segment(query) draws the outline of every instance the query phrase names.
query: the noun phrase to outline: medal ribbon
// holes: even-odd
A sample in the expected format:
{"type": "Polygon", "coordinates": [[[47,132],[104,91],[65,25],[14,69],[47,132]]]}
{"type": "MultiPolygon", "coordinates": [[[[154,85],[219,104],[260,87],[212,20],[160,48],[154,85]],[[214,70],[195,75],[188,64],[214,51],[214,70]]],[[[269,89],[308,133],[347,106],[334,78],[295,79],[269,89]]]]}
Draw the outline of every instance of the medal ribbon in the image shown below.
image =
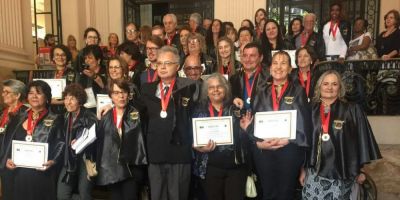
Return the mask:
{"type": "Polygon", "coordinates": [[[310,82],[311,76],[310,71],[307,72],[307,83],[305,84],[304,82],[303,75],[301,71],[302,70],[299,70],[299,74],[298,74],[301,86],[306,89],[307,98],[309,96],[310,84],[311,80],[310,82]]]}
{"type": "Polygon", "coordinates": [[[220,73],[223,74],[228,74],[228,76],[231,70],[232,66],[232,65],[230,62],[227,67],[227,71],[225,72],[223,64],[221,67],[220,65],[220,73]]]}
{"type": "Polygon", "coordinates": [[[251,87],[249,81],[250,77],[245,73],[244,74],[244,78],[246,89],[247,97],[250,98],[251,98],[251,96],[254,84],[256,79],[260,72],[260,67],[257,67],[257,69],[254,75],[253,81],[251,85],[251,87]]]}
{"type": "Polygon", "coordinates": [[[159,86],[160,90],[161,102],[162,111],[165,111],[166,112],[170,99],[170,97],[172,93],[172,92],[176,79],[174,79],[171,83],[165,98],[165,96],[162,82],[163,81],[160,81],[159,86]]]}
{"type": "Polygon", "coordinates": [[[55,79],[61,79],[63,76],[66,70],[66,68],[65,68],[61,71],[57,71],[55,75],[55,79]]]}
{"type": "Polygon", "coordinates": [[[69,132],[71,132],[73,124],[77,118],[79,114],[79,111],[74,118],[72,113],[69,114],[69,119],[68,117],[69,122],[68,120],[69,127],[68,128],[69,132]]]}
{"type": "Polygon", "coordinates": [[[121,119],[119,124],[117,124],[117,113],[116,108],[113,108],[113,121],[118,130],[121,129],[122,125],[122,121],[124,120],[121,119]]]}
{"type": "MultiPolygon", "coordinates": [[[[209,103],[209,112],[211,117],[214,117],[215,116],[214,109],[211,103],[209,103]]],[[[222,105],[220,109],[218,112],[218,116],[216,117],[221,117],[222,115],[223,109],[222,105]]]]}
{"type": "MultiPolygon", "coordinates": [[[[4,109],[2,119],[0,124],[0,128],[5,128],[6,123],[8,122],[9,112],[8,113],[9,108],[5,108],[7,109],[4,109]]],[[[23,104],[22,103],[18,103],[17,106],[9,113],[14,113],[18,111],[23,104]]]]}
{"type": "Polygon", "coordinates": [[[330,110],[327,115],[328,116],[325,116],[324,107],[325,107],[321,102],[320,109],[320,116],[322,125],[323,133],[324,134],[328,134],[329,128],[330,112],[331,114],[330,110]]]}
{"type": "Polygon", "coordinates": [[[303,47],[307,44],[306,43],[311,35],[312,34],[308,35],[305,35],[308,33],[305,32],[300,35],[301,43],[301,47],[303,47]]]}
{"type": "Polygon", "coordinates": [[[135,60],[133,60],[133,64],[128,66],[129,71],[134,71],[135,68],[137,63],[139,63],[135,60]]]}
{"type": "Polygon", "coordinates": [[[339,26],[339,22],[337,23],[335,23],[332,21],[331,20],[330,29],[332,33],[333,38],[336,38],[336,34],[339,26]]]}
{"type": "Polygon", "coordinates": [[[158,75],[157,74],[157,70],[154,70],[154,73],[152,77],[151,77],[150,73],[151,75],[151,63],[147,72],[147,82],[149,83],[153,82],[157,79],[158,75]]]}
{"type": "Polygon", "coordinates": [[[167,44],[168,45],[170,46],[174,37],[176,33],[175,33],[173,34],[171,35],[173,36],[168,36],[168,33],[167,36],[167,40],[166,38],[167,44]]]}
{"type": "Polygon", "coordinates": [[[48,110],[46,109],[43,110],[36,121],[32,124],[32,120],[33,120],[32,118],[33,112],[31,108],[28,113],[28,120],[27,133],[28,135],[32,135],[36,126],[41,119],[47,114],[48,110]]]}
{"type": "Polygon", "coordinates": [[[283,87],[280,92],[279,96],[278,98],[276,93],[275,86],[276,85],[272,84],[271,92],[272,92],[273,109],[274,111],[278,111],[279,109],[279,103],[284,93],[288,86],[288,81],[286,81],[283,87]]]}

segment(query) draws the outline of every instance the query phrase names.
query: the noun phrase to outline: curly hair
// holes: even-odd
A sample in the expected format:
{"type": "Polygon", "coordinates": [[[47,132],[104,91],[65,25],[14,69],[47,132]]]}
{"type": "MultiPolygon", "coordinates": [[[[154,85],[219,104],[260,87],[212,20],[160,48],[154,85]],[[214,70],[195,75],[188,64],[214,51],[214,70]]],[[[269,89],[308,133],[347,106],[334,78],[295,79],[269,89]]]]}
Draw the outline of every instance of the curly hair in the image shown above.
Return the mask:
{"type": "Polygon", "coordinates": [[[86,93],[84,89],[80,84],[76,83],[71,83],[64,89],[63,96],[71,96],[75,97],[78,101],[79,105],[81,106],[86,103],[87,99],[88,98],[86,93]]]}

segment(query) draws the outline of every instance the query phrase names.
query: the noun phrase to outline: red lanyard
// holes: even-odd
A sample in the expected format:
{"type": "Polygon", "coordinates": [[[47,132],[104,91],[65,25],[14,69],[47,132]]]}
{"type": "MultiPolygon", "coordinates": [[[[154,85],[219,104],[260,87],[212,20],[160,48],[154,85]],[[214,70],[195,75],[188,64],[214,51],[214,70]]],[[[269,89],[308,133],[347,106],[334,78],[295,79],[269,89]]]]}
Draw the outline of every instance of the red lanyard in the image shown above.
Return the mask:
{"type": "Polygon", "coordinates": [[[334,21],[329,22],[332,23],[330,25],[330,29],[332,33],[333,38],[335,39],[336,38],[336,34],[339,26],[339,22],[337,23],[332,22],[334,21]],[[336,27],[335,25],[336,23],[336,27]]]}
{"type": "Polygon", "coordinates": [[[23,104],[22,103],[18,103],[16,107],[15,106],[14,110],[9,113],[9,111],[8,113],[9,108],[4,109],[2,119],[0,124],[0,128],[5,128],[6,123],[8,122],[8,118],[10,113],[14,113],[18,111],[23,104]]]}
{"type": "Polygon", "coordinates": [[[151,68],[151,63],[147,71],[147,82],[149,83],[153,82],[157,79],[158,75],[157,74],[157,70],[154,70],[154,73],[152,77],[151,76],[150,74],[152,69],[151,68]]]}
{"type": "Polygon", "coordinates": [[[309,35],[308,36],[307,32],[303,32],[300,36],[301,42],[301,47],[303,47],[307,44],[306,43],[308,40],[311,34],[309,35]]]}
{"type": "Polygon", "coordinates": [[[159,86],[160,90],[161,102],[162,111],[166,112],[170,99],[170,97],[172,93],[172,92],[176,79],[174,79],[171,83],[169,89],[168,89],[166,97],[165,97],[162,81],[160,81],[159,86]]]}
{"type": "MultiPolygon", "coordinates": [[[[214,109],[211,103],[209,103],[209,109],[210,117],[214,117],[215,116],[214,111],[214,109]]],[[[223,109],[222,105],[220,109],[218,112],[218,117],[221,117],[222,115],[223,109]]]]}
{"type": "Polygon", "coordinates": [[[76,118],[74,118],[72,113],[69,114],[69,119],[68,117],[69,123],[68,121],[69,127],[68,128],[70,133],[73,125],[73,124],[77,118],[79,114],[79,112],[77,112],[76,116],[74,117],[76,118]]]}
{"type": "Polygon", "coordinates": [[[28,135],[32,135],[36,126],[38,123],[47,113],[48,112],[47,109],[44,109],[41,113],[36,121],[32,124],[32,119],[33,121],[32,117],[33,113],[32,108],[30,111],[29,109],[28,116],[28,120],[27,133],[28,135]]]}
{"type": "Polygon", "coordinates": [[[328,112],[326,118],[325,116],[324,107],[325,107],[321,102],[320,109],[320,116],[322,125],[323,133],[324,134],[328,134],[329,130],[330,113],[331,113],[330,111],[328,112]]]}
{"type": "Polygon", "coordinates": [[[129,70],[129,71],[133,71],[135,69],[136,65],[138,62],[135,60],[133,60],[133,64],[128,66],[129,70]]]}
{"type": "Polygon", "coordinates": [[[254,76],[251,86],[250,85],[249,81],[250,77],[245,73],[244,72],[244,77],[246,89],[247,97],[250,98],[251,98],[251,96],[254,84],[258,75],[259,75],[260,71],[260,67],[257,67],[257,69],[254,75],[254,76]]]}
{"type": "Polygon", "coordinates": [[[66,68],[64,68],[61,72],[57,71],[55,75],[55,79],[61,79],[63,76],[66,70],[66,68]]]}
{"type": "Polygon", "coordinates": [[[113,108],[113,121],[115,125],[117,128],[117,129],[121,129],[122,125],[122,120],[123,122],[122,117],[119,124],[117,124],[117,113],[116,108],[113,108]]]}
{"type": "Polygon", "coordinates": [[[232,65],[232,63],[230,62],[227,67],[226,73],[223,66],[220,66],[220,73],[223,74],[228,74],[229,75],[231,71],[232,65]]]}
{"type": "Polygon", "coordinates": [[[305,84],[304,82],[303,75],[301,71],[302,70],[299,70],[299,74],[298,74],[301,86],[306,89],[307,98],[309,96],[310,84],[311,80],[309,79],[311,79],[311,75],[309,70],[307,73],[307,83],[305,84]]]}
{"type": "Polygon", "coordinates": [[[280,92],[279,97],[277,97],[275,87],[275,86],[273,83],[271,90],[272,94],[273,108],[274,111],[278,111],[279,109],[279,103],[284,93],[288,86],[288,81],[286,81],[283,87],[280,92]]]}
{"type": "Polygon", "coordinates": [[[168,33],[167,36],[167,45],[169,45],[170,46],[175,35],[175,32],[172,36],[168,36],[168,33]]]}

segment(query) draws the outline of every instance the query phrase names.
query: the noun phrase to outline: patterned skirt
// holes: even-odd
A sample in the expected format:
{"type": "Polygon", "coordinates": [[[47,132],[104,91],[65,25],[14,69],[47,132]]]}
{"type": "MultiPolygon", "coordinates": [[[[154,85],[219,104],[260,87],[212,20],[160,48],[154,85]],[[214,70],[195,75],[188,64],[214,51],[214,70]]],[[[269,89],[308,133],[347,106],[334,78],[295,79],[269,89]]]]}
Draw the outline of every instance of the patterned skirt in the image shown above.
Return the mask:
{"type": "Polygon", "coordinates": [[[351,189],[354,183],[354,180],[350,180],[330,179],[323,177],[319,176],[313,169],[309,169],[306,176],[305,180],[305,184],[303,188],[302,195],[302,200],[349,200],[351,193],[351,189]]]}

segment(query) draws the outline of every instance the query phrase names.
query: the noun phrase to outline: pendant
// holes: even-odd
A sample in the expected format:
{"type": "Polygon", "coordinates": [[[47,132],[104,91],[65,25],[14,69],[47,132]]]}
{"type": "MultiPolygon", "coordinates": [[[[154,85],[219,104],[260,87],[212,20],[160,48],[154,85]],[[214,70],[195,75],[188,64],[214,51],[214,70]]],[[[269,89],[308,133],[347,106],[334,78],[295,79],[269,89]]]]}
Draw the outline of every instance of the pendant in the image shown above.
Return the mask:
{"type": "Polygon", "coordinates": [[[5,128],[1,127],[0,130],[0,134],[2,134],[5,130],[5,128]]]}
{"type": "Polygon", "coordinates": [[[251,98],[250,97],[246,99],[246,103],[249,104],[251,103],[251,98]]]}
{"type": "Polygon", "coordinates": [[[27,135],[25,138],[26,141],[28,142],[32,142],[32,136],[31,135],[27,135]]]}
{"type": "Polygon", "coordinates": [[[308,96],[307,100],[309,104],[310,102],[311,101],[309,97],[308,96]]]}
{"type": "Polygon", "coordinates": [[[324,141],[325,142],[330,140],[330,137],[328,133],[323,133],[322,137],[322,141],[324,141]]]}
{"type": "Polygon", "coordinates": [[[167,116],[167,112],[165,111],[161,111],[160,114],[161,119],[162,118],[166,118],[167,116]]]}
{"type": "Polygon", "coordinates": [[[336,37],[332,37],[334,38],[331,40],[336,41],[336,37]]]}

